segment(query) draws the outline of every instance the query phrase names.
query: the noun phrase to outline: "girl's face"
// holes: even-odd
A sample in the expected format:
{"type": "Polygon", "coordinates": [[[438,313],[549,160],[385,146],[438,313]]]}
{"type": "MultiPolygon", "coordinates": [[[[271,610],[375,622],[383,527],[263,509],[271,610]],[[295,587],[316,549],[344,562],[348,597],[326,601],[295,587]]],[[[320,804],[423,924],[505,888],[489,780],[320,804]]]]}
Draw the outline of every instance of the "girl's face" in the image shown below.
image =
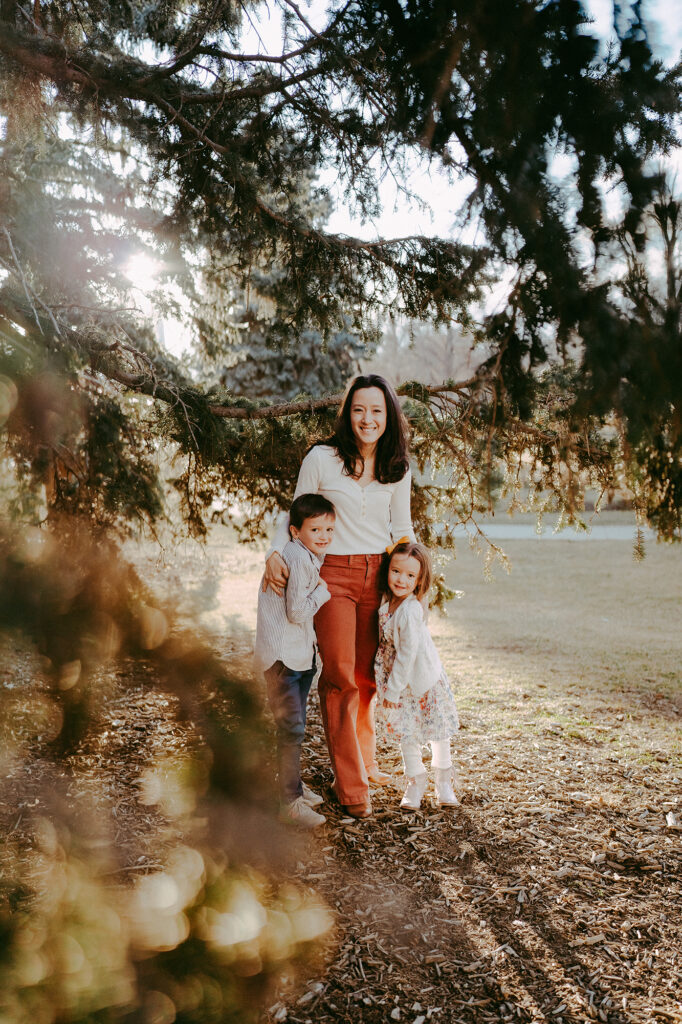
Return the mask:
{"type": "Polygon", "coordinates": [[[360,450],[376,445],[386,429],[387,421],[386,401],[383,391],[377,387],[360,388],[354,392],[350,401],[350,425],[360,450]]]}
{"type": "Polygon", "coordinates": [[[402,553],[393,555],[388,568],[388,586],[394,596],[401,601],[413,593],[418,584],[421,570],[421,565],[416,557],[402,553]]]}

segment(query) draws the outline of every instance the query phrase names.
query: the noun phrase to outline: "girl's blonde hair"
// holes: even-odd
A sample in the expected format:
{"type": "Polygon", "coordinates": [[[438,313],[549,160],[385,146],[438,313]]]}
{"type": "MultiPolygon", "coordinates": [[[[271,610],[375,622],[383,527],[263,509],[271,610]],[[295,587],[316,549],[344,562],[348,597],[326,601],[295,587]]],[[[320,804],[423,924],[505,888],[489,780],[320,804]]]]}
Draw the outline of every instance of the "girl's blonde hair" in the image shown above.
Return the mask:
{"type": "Polygon", "coordinates": [[[380,575],[380,584],[384,595],[390,595],[390,589],[388,585],[388,574],[390,563],[394,555],[404,555],[415,558],[420,563],[420,573],[413,593],[419,600],[428,592],[432,584],[433,570],[430,554],[427,548],[418,542],[402,541],[385,554],[382,561],[380,575]]]}

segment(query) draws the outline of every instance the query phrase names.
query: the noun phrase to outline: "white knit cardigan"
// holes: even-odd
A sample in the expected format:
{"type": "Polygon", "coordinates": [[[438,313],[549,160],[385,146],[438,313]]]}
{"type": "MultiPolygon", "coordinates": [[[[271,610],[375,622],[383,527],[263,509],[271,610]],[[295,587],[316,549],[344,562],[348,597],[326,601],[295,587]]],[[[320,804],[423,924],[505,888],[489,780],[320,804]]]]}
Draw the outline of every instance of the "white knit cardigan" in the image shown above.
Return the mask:
{"type": "MultiPolygon", "coordinates": [[[[396,655],[383,697],[393,703],[399,703],[403,692],[407,687],[415,697],[421,697],[435,684],[443,671],[440,659],[427,625],[424,608],[414,594],[410,594],[397,608],[392,616],[393,640],[396,651],[396,655]]],[[[386,609],[386,601],[381,608],[386,609]]]]}

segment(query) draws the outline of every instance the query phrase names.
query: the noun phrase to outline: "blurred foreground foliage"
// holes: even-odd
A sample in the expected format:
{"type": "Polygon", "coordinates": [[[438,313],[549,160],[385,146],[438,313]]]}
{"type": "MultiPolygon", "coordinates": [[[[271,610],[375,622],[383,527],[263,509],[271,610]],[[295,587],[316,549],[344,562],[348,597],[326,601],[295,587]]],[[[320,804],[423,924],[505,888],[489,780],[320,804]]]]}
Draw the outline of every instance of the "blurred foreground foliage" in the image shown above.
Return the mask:
{"type": "Polygon", "coordinates": [[[278,832],[271,813],[274,803],[259,702],[251,687],[235,676],[195,637],[172,627],[171,613],[155,604],[133,569],[120,558],[113,544],[70,522],[49,530],[5,531],[0,537],[0,630],[16,640],[29,637],[44,660],[43,687],[9,673],[15,685],[1,688],[3,808],[16,780],[37,796],[2,840],[2,873],[0,877],[0,1018],[14,1022],[141,1020],[150,1022],[255,1020],[271,978],[308,953],[330,929],[330,915],[310,891],[278,880],[278,832]],[[123,881],[130,866],[118,844],[118,825],[103,810],[79,771],[77,754],[99,728],[108,690],[98,669],[122,656],[140,659],[152,670],[152,685],[174,696],[179,720],[191,726],[195,737],[178,765],[166,768],[162,762],[140,767],[141,798],[173,822],[172,836],[146,836],[163,866],[139,872],[133,885],[123,881]],[[20,840],[11,834],[24,814],[20,840]],[[29,784],[37,762],[40,784],[29,784]]]}

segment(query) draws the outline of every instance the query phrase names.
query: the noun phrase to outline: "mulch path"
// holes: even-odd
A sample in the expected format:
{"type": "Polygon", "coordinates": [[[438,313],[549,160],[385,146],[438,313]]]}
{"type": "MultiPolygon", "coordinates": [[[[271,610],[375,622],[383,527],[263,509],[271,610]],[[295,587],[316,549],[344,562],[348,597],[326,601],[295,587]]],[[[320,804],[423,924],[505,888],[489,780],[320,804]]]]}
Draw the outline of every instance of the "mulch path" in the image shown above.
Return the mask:
{"type": "MultiPolygon", "coordinates": [[[[672,773],[653,772],[556,734],[537,744],[521,733],[492,738],[478,722],[461,731],[459,748],[462,807],[456,810],[438,810],[426,796],[422,811],[408,815],[398,809],[401,791],[397,757],[384,748],[379,764],[395,770],[395,785],[373,791],[374,817],[360,823],[344,817],[330,800],[326,808],[329,823],[308,839],[294,875],[316,889],[336,911],[337,931],[328,962],[269,1008],[269,1020],[302,1022],[341,1021],[471,1022],[482,1021],[682,1021],[680,989],[682,978],[682,891],[679,800],[672,773]]],[[[330,777],[316,708],[312,712],[308,781],[323,793],[330,777]]]]}

